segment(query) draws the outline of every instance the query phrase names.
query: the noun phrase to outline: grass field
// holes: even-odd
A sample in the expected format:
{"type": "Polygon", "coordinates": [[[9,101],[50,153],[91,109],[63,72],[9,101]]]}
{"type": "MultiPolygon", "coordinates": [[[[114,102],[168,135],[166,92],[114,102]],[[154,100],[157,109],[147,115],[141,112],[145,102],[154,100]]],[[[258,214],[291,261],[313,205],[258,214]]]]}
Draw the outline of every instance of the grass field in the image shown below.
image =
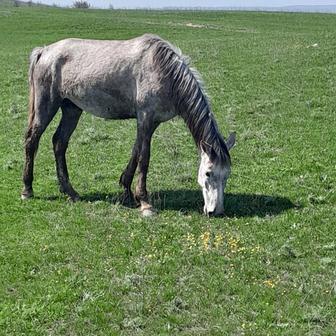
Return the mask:
{"type": "Polygon", "coordinates": [[[51,8],[17,8],[2,5],[0,12],[0,335],[336,335],[336,173],[336,58],[336,18],[332,15],[263,13],[109,11],[96,10],[82,11],[51,8]],[[106,121],[84,114],[70,144],[68,154],[69,169],[73,184],[83,199],[72,205],[58,192],[51,140],[59,119],[58,115],[43,136],[35,166],[35,198],[26,202],[20,202],[24,134],[27,120],[27,80],[28,56],[32,48],[67,37],[106,39],[127,39],[146,32],[158,34],[180,47],[203,76],[216,118],[224,135],[231,131],[237,131],[237,146],[232,152],[232,175],[226,191],[225,217],[208,219],[201,214],[202,196],[197,184],[198,155],[189,131],[180,119],[163,124],[154,135],[148,186],[159,215],[150,219],[140,218],[138,210],[124,207],[117,202],[121,191],[118,185],[119,176],[128,161],[135,136],[135,121],[106,121]]]}

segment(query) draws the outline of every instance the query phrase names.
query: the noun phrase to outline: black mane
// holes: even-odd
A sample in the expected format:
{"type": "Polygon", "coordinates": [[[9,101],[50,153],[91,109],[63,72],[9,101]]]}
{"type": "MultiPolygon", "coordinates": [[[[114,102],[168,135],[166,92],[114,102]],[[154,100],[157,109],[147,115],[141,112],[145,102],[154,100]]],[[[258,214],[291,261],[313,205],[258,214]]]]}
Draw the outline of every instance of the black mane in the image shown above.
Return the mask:
{"type": "Polygon", "coordinates": [[[211,146],[215,152],[219,160],[224,163],[230,163],[230,156],[225,142],[218,129],[217,123],[211,111],[209,102],[203,88],[202,82],[199,73],[190,67],[187,59],[182,55],[180,51],[158,37],[153,36],[152,41],[154,48],[154,62],[162,74],[169,84],[171,98],[175,105],[178,114],[184,119],[192,134],[196,145],[200,148],[202,141],[211,146]]]}

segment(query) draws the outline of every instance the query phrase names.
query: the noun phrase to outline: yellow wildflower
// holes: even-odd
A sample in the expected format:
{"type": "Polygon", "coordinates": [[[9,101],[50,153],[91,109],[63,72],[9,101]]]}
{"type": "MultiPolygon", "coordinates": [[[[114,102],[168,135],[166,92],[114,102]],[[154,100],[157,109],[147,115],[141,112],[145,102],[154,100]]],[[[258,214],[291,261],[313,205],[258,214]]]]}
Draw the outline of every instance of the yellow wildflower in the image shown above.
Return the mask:
{"type": "Polygon", "coordinates": [[[234,237],[229,237],[228,242],[229,247],[232,253],[233,252],[237,252],[239,244],[239,239],[235,239],[234,237]]]}
{"type": "Polygon", "coordinates": [[[214,241],[214,245],[216,249],[217,247],[217,249],[223,245],[223,242],[224,238],[222,234],[221,233],[217,233],[219,234],[216,234],[214,241]]]}
{"type": "Polygon", "coordinates": [[[264,281],[263,280],[263,284],[270,288],[274,288],[276,285],[276,284],[273,280],[269,279],[264,281]]]}
{"type": "Polygon", "coordinates": [[[204,232],[206,233],[201,234],[200,238],[202,243],[202,246],[205,251],[208,251],[210,247],[209,245],[210,241],[210,232],[208,231],[204,232]]]}
{"type": "Polygon", "coordinates": [[[196,240],[194,235],[189,233],[188,233],[186,237],[187,247],[188,249],[192,249],[196,244],[196,240]]]}

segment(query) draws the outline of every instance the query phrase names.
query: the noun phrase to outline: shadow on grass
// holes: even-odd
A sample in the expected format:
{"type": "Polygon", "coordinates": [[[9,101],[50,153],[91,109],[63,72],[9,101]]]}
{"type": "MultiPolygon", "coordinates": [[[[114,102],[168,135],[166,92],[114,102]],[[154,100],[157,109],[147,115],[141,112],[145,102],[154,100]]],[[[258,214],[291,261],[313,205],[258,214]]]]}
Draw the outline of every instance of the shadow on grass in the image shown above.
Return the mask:
{"type": "MultiPolygon", "coordinates": [[[[287,210],[298,207],[285,197],[266,195],[225,193],[224,201],[225,217],[246,217],[259,216],[257,217],[273,216],[281,213],[287,210]]],[[[203,198],[200,190],[189,190],[182,189],[178,190],[167,190],[155,191],[150,194],[155,208],[159,210],[172,210],[179,211],[183,213],[197,212],[201,213],[203,205],[203,198]]],[[[81,195],[81,201],[92,202],[101,201],[108,202],[112,204],[120,202],[120,194],[116,193],[101,193],[96,193],[81,195]]]]}
{"type": "Polygon", "coordinates": [[[290,209],[298,207],[289,199],[285,197],[280,196],[268,195],[244,194],[230,194],[230,193],[226,195],[224,202],[224,207],[226,210],[226,215],[229,217],[245,217],[256,216],[260,217],[271,216],[277,215],[290,209]]]}

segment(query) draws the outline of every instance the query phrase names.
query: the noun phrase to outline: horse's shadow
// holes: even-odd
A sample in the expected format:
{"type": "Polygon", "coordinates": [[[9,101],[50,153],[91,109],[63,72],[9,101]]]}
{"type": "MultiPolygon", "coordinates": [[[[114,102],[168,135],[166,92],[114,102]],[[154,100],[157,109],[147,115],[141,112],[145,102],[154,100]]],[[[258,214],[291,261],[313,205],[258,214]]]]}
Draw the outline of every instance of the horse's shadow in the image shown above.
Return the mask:
{"type": "MultiPolygon", "coordinates": [[[[280,196],[252,194],[242,194],[226,193],[224,199],[225,217],[248,217],[259,216],[257,217],[273,216],[281,213],[285,211],[297,207],[288,198],[280,196]]],[[[201,191],[197,190],[191,190],[182,189],[178,190],[162,190],[152,192],[151,197],[154,207],[159,210],[171,210],[178,211],[183,213],[202,212],[203,200],[201,191]]],[[[91,202],[102,201],[114,204],[121,201],[120,194],[116,193],[89,193],[81,196],[81,201],[91,202]]]]}

